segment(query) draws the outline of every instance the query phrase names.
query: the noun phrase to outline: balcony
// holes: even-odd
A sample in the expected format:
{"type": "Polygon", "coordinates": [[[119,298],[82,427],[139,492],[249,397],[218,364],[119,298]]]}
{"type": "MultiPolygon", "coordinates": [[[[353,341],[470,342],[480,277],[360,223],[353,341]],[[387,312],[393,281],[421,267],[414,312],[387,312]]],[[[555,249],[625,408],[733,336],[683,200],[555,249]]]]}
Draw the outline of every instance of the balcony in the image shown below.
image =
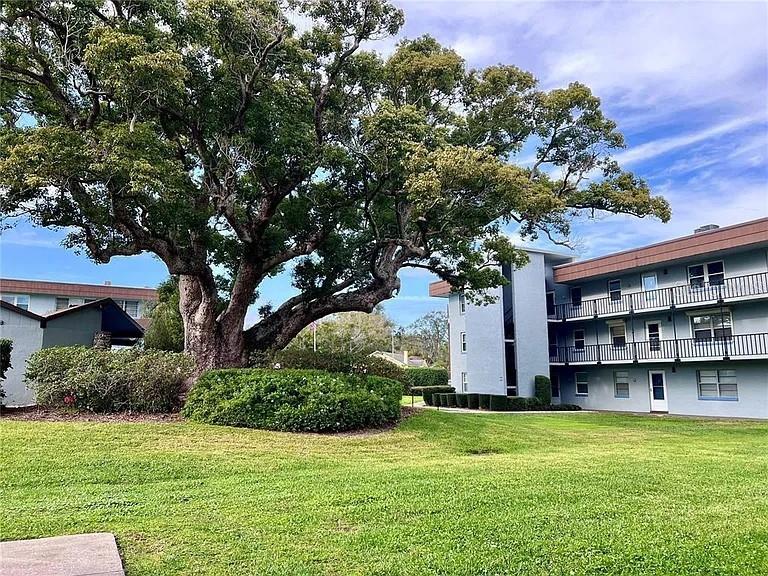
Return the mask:
{"type": "Polygon", "coordinates": [[[768,333],[735,335],[725,338],[693,338],[628,342],[623,347],[610,344],[585,345],[582,349],[573,346],[561,347],[550,346],[550,362],[554,364],[602,364],[659,361],[714,360],[768,358],[768,333]]]}
{"type": "Polygon", "coordinates": [[[572,320],[621,315],[640,312],[668,309],[693,305],[705,305],[736,300],[768,297],[768,272],[725,278],[717,283],[700,283],[695,285],[689,284],[641,292],[622,294],[618,296],[584,300],[577,304],[571,303],[556,304],[548,312],[549,319],[558,320],[572,320]]]}

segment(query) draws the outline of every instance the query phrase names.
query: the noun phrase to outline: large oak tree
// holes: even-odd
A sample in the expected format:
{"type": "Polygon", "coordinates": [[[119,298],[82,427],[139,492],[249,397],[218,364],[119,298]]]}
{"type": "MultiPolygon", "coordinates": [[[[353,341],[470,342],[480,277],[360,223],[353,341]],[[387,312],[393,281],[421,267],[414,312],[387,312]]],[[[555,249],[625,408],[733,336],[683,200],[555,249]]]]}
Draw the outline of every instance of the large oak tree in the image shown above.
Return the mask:
{"type": "Polygon", "coordinates": [[[651,195],[644,181],[621,169],[610,156],[625,144],[614,123],[603,115],[599,100],[581,83],[543,92],[532,75],[508,64],[469,71],[459,55],[428,37],[402,42],[388,59],[360,49],[366,42],[398,33],[404,14],[383,0],[319,0],[282,2],[267,0],[16,0],[0,4],[0,162],[1,212],[9,224],[24,216],[39,225],[67,229],[69,247],[82,249],[97,262],[148,252],[157,255],[179,279],[186,348],[203,368],[243,364],[250,351],[284,347],[309,322],[341,311],[369,311],[399,290],[398,271],[405,267],[426,268],[458,288],[479,289],[504,282],[494,264],[501,260],[522,261],[503,234],[503,225],[516,220],[523,235],[545,234],[564,241],[575,212],[607,212],[669,218],[666,201],[651,195]],[[290,269],[298,293],[276,307],[263,307],[260,321],[244,330],[245,314],[264,279],[290,269]],[[524,166],[514,163],[521,151],[535,150],[535,158],[524,166]],[[291,22],[310,23],[301,32],[291,22]]]}

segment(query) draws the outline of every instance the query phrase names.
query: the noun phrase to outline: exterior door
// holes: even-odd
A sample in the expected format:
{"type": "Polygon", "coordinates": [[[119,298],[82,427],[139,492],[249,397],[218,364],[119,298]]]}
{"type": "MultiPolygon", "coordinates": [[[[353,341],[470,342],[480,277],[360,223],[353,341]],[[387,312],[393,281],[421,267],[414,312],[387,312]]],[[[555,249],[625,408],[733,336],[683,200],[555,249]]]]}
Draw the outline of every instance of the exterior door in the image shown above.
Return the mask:
{"type": "Polygon", "coordinates": [[[665,372],[662,370],[653,370],[649,372],[650,403],[652,412],[668,412],[667,394],[665,376],[665,372]]]}
{"type": "Polygon", "coordinates": [[[657,321],[646,321],[646,338],[649,347],[649,351],[654,352],[659,352],[661,348],[661,323],[657,321]]]}

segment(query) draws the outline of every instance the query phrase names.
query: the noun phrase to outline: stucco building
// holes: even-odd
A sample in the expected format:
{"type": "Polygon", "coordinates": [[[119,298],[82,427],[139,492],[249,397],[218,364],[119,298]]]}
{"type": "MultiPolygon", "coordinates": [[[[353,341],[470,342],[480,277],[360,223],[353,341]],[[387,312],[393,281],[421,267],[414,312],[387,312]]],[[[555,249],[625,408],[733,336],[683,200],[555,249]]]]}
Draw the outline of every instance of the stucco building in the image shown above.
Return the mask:
{"type": "Polygon", "coordinates": [[[555,402],[572,403],[589,409],[739,417],[768,418],[768,218],[722,228],[708,226],[682,238],[579,262],[567,255],[529,249],[530,263],[518,270],[502,267],[509,284],[494,291],[495,303],[476,307],[441,281],[430,285],[430,295],[448,297],[452,384],[460,391],[527,396],[533,395],[533,379],[538,373],[551,376],[555,402]]]}

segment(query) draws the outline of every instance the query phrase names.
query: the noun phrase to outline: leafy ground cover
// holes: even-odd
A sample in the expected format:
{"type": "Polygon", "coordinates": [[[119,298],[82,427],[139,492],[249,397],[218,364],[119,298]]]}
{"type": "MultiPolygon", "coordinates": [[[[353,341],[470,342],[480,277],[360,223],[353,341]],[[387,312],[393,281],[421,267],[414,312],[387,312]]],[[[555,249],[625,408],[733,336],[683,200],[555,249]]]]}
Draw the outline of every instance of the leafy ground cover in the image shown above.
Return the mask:
{"type": "Polygon", "coordinates": [[[199,425],[180,421],[140,423],[0,421],[0,483],[3,487],[3,515],[0,536],[4,540],[96,531],[115,532],[129,575],[393,575],[602,574],[623,575],[678,574],[746,576],[768,573],[768,423],[587,414],[503,415],[446,413],[429,410],[413,415],[394,430],[372,434],[302,435],[199,425]]]}

